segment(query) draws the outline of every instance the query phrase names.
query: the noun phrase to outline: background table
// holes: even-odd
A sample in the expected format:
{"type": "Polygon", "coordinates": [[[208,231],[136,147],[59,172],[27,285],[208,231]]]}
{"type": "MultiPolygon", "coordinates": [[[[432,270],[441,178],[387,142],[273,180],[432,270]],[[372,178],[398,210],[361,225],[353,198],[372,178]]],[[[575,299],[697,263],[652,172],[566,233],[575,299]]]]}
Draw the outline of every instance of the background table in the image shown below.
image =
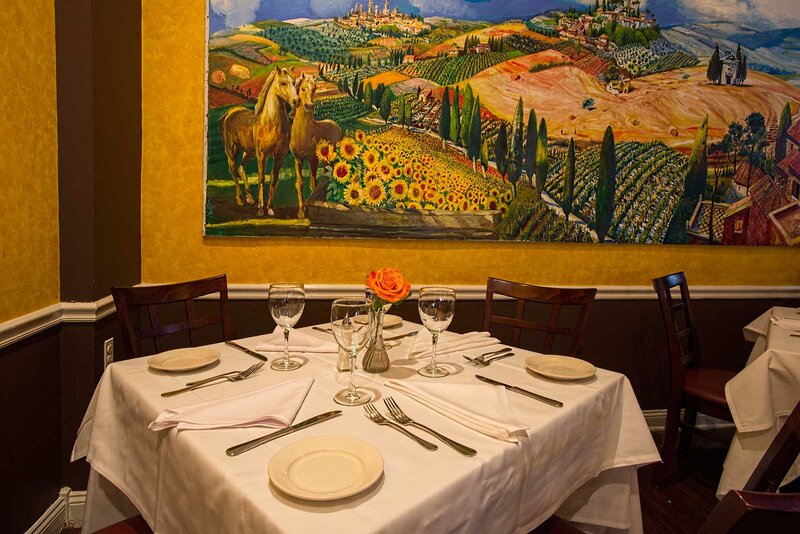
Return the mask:
{"type": "MultiPolygon", "coordinates": [[[[742,330],[747,340],[755,343],[745,368],[726,384],[725,393],[737,430],[728,452],[716,496],[721,499],[730,489],[742,489],[786,419],[800,399],[800,338],[791,336],[793,332],[778,327],[769,320],[773,310],[794,313],[795,309],[776,307],[765,312],[742,330]]],[[[800,475],[800,460],[791,468],[784,481],[788,481],[800,475]]]]}
{"type": "MultiPolygon", "coordinates": [[[[394,430],[374,424],[364,416],[362,407],[345,408],[343,416],[275,441],[232,459],[223,453],[227,447],[270,432],[263,428],[150,432],[146,426],[161,410],[242,393],[303,375],[316,379],[296,421],[336,408],[331,396],[345,384],[346,376],[335,371],[335,355],[300,355],[307,362],[300,370],[284,374],[266,369],[247,381],[222,384],[166,399],[159,394],[193,379],[249,366],[254,358],[220,344],[221,362],[216,368],[177,375],[151,371],[143,358],[115,363],[106,370],[91,401],[72,458],[86,456],[93,469],[84,526],[88,531],[113,518],[120,494],[103,483],[106,478],[130,500],[156,532],[303,532],[319,529],[334,532],[479,532],[527,532],[558,510],[563,517],[588,524],[642,532],[636,466],[659,461],[658,453],[628,380],[621,374],[599,369],[596,377],[572,383],[552,381],[525,371],[524,359],[534,353],[518,350],[516,356],[479,370],[463,364],[460,353],[440,358],[461,370],[441,381],[477,384],[475,372],[525,387],[564,402],[564,408],[555,408],[509,392],[509,397],[517,419],[530,426],[517,443],[503,442],[477,433],[382,385],[385,378],[429,381],[415,374],[428,361],[406,360],[413,338],[390,350],[392,369],[381,375],[358,375],[358,382],[382,397],[392,395],[410,416],[479,451],[470,459],[441,444],[437,452],[428,452],[394,430]],[[270,487],[266,468],[272,456],[285,445],[308,437],[338,434],[352,436],[374,445],[385,458],[384,476],[372,489],[346,500],[316,504],[287,497],[270,487]]],[[[243,345],[254,348],[258,337],[240,341],[243,345]]],[[[419,328],[407,323],[398,332],[419,328]]],[[[119,514],[132,513],[123,504],[119,514]]],[[[309,335],[326,336],[307,329],[309,335]]]]}

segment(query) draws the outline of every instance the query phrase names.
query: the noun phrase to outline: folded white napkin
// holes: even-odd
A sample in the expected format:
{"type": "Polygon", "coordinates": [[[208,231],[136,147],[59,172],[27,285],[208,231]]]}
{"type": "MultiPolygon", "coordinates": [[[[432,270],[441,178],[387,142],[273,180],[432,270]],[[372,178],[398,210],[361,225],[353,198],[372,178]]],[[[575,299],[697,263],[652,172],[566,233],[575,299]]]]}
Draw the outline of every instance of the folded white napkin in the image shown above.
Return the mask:
{"type": "Polygon", "coordinates": [[[455,421],[476,431],[498,439],[513,442],[519,441],[514,433],[529,428],[516,419],[506,391],[503,387],[488,385],[471,385],[448,383],[426,383],[406,380],[402,381],[390,379],[385,381],[385,385],[402,393],[455,421]]]}
{"type": "Polygon", "coordinates": [[[236,396],[162,411],[148,428],[154,431],[175,427],[180,430],[199,429],[251,427],[256,426],[282,428],[291,424],[300,408],[315,379],[308,377],[303,377],[236,396]]]}
{"type": "MultiPolygon", "coordinates": [[[[443,332],[439,337],[437,348],[437,356],[450,353],[492,346],[501,344],[498,339],[491,337],[490,332],[471,332],[463,334],[459,334],[450,332],[443,332]]],[[[431,356],[432,340],[430,332],[426,329],[421,329],[415,338],[414,343],[408,355],[409,358],[426,358],[431,356]]]]}
{"type": "MultiPolygon", "coordinates": [[[[328,334],[320,334],[327,336],[328,339],[324,339],[296,330],[291,330],[289,337],[289,350],[293,352],[322,353],[334,353],[338,352],[338,346],[332,335],[328,334]]],[[[261,340],[255,347],[255,351],[270,352],[284,352],[284,336],[282,328],[276,327],[272,334],[261,340]]]]}

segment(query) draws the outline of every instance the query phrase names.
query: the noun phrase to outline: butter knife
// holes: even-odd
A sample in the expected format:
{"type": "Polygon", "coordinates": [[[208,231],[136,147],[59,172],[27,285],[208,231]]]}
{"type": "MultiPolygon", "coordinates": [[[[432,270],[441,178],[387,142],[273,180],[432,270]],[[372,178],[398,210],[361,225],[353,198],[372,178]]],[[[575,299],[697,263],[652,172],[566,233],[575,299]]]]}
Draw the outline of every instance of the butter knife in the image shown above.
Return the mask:
{"type": "Polygon", "coordinates": [[[556,407],[563,407],[563,403],[559,401],[537,394],[521,388],[491,379],[481,375],[476,375],[476,378],[484,382],[494,385],[502,386],[510,391],[527,396],[549,405],[556,407]]]}
{"type": "Polygon", "coordinates": [[[259,446],[263,444],[302,429],[338,416],[342,414],[342,410],[335,410],[321,414],[280,430],[252,440],[231,447],[226,450],[227,456],[236,456],[259,446]]]}
{"type": "Polygon", "coordinates": [[[267,357],[231,341],[225,341],[225,345],[234,348],[263,361],[268,361],[267,357]]]}

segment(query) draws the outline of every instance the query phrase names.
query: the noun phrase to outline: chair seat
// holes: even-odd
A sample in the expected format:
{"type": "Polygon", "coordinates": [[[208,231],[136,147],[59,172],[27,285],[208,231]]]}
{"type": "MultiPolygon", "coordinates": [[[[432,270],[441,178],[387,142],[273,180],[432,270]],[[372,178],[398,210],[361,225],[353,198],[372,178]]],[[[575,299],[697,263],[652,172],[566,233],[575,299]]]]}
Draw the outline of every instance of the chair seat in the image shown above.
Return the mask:
{"type": "Polygon", "coordinates": [[[710,404],[727,409],[727,401],[725,395],[725,384],[737,374],[733,371],[720,369],[700,368],[684,369],[684,377],[683,390],[684,394],[710,404]]]}

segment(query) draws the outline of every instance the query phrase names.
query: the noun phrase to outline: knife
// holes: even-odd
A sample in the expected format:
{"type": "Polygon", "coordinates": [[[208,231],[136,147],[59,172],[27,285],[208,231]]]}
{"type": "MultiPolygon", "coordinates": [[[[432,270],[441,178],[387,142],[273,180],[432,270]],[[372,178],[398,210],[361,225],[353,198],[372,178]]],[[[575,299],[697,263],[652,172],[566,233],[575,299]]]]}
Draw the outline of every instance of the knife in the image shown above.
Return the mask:
{"type": "Polygon", "coordinates": [[[556,407],[563,407],[563,403],[559,401],[537,394],[521,388],[494,380],[481,375],[476,375],[476,378],[484,382],[494,385],[502,386],[510,391],[527,396],[549,405],[556,407]]]}
{"type": "Polygon", "coordinates": [[[398,335],[384,338],[384,341],[392,341],[401,339],[417,335],[417,331],[407,333],[398,335]]]}
{"type": "Polygon", "coordinates": [[[338,416],[342,414],[342,410],[334,410],[313,417],[301,422],[272,433],[266,435],[231,447],[226,450],[227,456],[236,456],[268,442],[302,429],[338,416]]]}
{"type": "Polygon", "coordinates": [[[231,341],[225,341],[225,345],[235,348],[245,353],[263,361],[268,361],[267,357],[231,341]]]}

